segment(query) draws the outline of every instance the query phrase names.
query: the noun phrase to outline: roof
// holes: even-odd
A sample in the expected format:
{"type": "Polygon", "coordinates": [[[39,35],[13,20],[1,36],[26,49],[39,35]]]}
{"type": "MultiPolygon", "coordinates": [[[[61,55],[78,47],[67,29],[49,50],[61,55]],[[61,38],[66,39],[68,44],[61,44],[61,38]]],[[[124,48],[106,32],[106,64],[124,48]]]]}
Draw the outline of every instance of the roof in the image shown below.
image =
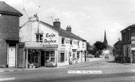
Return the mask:
{"type": "Polygon", "coordinates": [[[80,40],[87,41],[82,38],[78,36],[71,32],[69,32],[63,29],[62,28],[58,29],[51,25],[42,21],[40,21],[40,23],[44,24],[59,32],[59,35],[62,36],[75,39],[80,40]]]}
{"type": "Polygon", "coordinates": [[[21,13],[17,10],[4,2],[5,1],[0,1],[0,14],[8,15],[19,16],[19,17],[22,16],[22,13],[21,13]]]}
{"type": "Polygon", "coordinates": [[[120,44],[122,44],[122,41],[121,40],[117,41],[114,45],[114,46],[120,44]]]}
{"type": "MultiPolygon", "coordinates": [[[[61,28],[57,29],[59,28],[54,27],[54,26],[42,21],[39,21],[40,23],[49,27],[57,31],[58,31],[59,35],[62,36],[69,38],[80,40],[85,41],[87,41],[82,38],[78,36],[71,32],[69,32],[61,28]]],[[[29,22],[34,22],[32,21],[27,21],[27,22],[23,24],[20,28],[21,28],[27,24],[29,22]]]]}
{"type": "Polygon", "coordinates": [[[131,25],[121,31],[122,32],[134,27],[135,27],[135,24],[134,24],[132,25],[131,25]]]}

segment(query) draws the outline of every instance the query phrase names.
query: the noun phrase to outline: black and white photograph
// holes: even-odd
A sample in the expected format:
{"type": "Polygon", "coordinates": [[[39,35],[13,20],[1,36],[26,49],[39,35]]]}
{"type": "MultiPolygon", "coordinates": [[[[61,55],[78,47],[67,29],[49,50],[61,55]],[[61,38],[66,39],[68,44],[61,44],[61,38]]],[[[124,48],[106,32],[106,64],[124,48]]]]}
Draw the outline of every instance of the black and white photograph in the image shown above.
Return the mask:
{"type": "Polygon", "coordinates": [[[135,0],[0,0],[0,82],[135,82],[135,0]]]}

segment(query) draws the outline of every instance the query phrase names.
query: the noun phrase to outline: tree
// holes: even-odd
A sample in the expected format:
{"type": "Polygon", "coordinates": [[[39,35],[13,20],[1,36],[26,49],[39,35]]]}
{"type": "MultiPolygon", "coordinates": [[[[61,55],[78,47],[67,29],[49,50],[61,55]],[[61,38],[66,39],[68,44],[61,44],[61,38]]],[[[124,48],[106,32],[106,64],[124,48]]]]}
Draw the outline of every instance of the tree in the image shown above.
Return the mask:
{"type": "Polygon", "coordinates": [[[89,54],[93,55],[94,53],[94,46],[92,44],[91,46],[89,42],[87,42],[87,50],[88,54],[89,54]]]}
{"type": "Polygon", "coordinates": [[[107,47],[103,42],[97,41],[94,45],[97,50],[102,50],[106,48],[107,47]]]}
{"type": "Polygon", "coordinates": [[[99,57],[101,54],[103,49],[106,49],[107,46],[102,42],[98,41],[94,43],[94,45],[95,57],[99,57]]]}

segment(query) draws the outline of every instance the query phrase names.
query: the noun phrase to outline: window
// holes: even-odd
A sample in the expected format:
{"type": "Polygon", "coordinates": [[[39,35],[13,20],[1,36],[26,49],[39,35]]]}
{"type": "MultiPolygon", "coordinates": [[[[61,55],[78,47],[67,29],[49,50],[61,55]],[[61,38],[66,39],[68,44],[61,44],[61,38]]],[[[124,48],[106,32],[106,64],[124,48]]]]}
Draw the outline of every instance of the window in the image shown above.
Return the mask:
{"type": "Polygon", "coordinates": [[[131,39],[131,32],[129,30],[128,37],[129,42],[131,39]]]}
{"type": "Polygon", "coordinates": [[[62,38],[62,44],[64,44],[64,42],[65,38],[62,38]]]}
{"type": "Polygon", "coordinates": [[[51,62],[55,62],[55,51],[45,51],[45,59],[47,63],[51,62]]]}
{"type": "Polygon", "coordinates": [[[43,42],[43,34],[38,33],[37,35],[36,33],[36,42],[43,42]]]}
{"type": "Polygon", "coordinates": [[[79,45],[79,40],[78,42],[78,47],[79,45]]]}
{"type": "Polygon", "coordinates": [[[77,53],[77,58],[79,59],[80,52],[78,50],[77,53]]]}
{"type": "Polygon", "coordinates": [[[70,40],[70,45],[72,45],[72,40],[70,40]]]}

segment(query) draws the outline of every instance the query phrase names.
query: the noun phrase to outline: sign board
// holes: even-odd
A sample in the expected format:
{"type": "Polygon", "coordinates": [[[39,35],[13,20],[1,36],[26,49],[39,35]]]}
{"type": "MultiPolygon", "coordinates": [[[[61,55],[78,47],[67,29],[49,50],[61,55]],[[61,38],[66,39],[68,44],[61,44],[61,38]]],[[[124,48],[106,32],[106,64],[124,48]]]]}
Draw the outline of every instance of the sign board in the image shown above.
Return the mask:
{"type": "Polygon", "coordinates": [[[44,43],[48,44],[52,44],[57,43],[57,41],[56,34],[52,33],[46,33],[44,39],[44,43]]]}
{"type": "Polygon", "coordinates": [[[56,44],[47,44],[35,42],[26,42],[25,45],[26,48],[30,48],[28,47],[35,48],[58,48],[58,45],[56,44]]]}
{"type": "Polygon", "coordinates": [[[66,38],[65,39],[65,43],[70,43],[70,39],[66,38]]]}

